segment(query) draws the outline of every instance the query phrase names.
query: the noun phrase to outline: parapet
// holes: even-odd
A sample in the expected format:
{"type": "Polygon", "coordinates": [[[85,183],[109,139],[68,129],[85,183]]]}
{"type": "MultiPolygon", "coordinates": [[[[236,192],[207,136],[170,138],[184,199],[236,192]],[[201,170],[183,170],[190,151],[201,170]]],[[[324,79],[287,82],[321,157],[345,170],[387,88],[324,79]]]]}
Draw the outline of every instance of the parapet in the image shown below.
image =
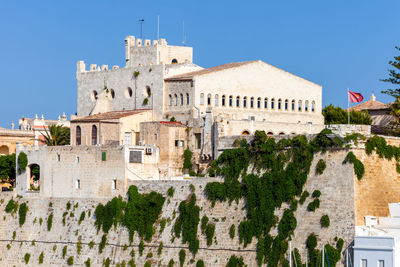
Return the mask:
{"type": "MultiPolygon", "coordinates": [[[[101,67],[96,64],[90,64],[89,70],[86,70],[86,65],[84,61],[78,61],[77,64],[77,73],[93,72],[108,71],[110,66],[102,64],[101,67]]],[[[119,66],[115,65],[112,68],[112,70],[116,70],[119,69],[119,66]]]]}
{"type": "Polygon", "coordinates": [[[143,46],[155,46],[160,45],[164,46],[168,45],[167,41],[163,38],[156,40],[145,39],[143,40],[140,38],[135,38],[135,36],[127,36],[125,39],[125,44],[126,48],[134,46],[140,47],[143,46]]]}

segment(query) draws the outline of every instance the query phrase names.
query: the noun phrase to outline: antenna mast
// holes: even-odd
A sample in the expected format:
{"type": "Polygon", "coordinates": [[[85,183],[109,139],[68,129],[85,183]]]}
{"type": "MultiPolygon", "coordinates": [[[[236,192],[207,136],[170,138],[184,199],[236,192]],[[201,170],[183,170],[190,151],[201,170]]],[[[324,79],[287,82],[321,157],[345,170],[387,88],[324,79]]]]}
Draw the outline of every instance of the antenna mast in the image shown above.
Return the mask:
{"type": "Polygon", "coordinates": [[[158,14],[157,28],[157,40],[159,40],[159,16],[158,14]]]}
{"type": "Polygon", "coordinates": [[[182,37],[182,45],[185,46],[185,39],[184,26],[184,22],[183,20],[183,24],[182,37]]]}
{"type": "Polygon", "coordinates": [[[139,19],[140,29],[140,38],[143,39],[143,37],[142,32],[143,34],[142,29],[144,21],[144,19],[139,19]]]}

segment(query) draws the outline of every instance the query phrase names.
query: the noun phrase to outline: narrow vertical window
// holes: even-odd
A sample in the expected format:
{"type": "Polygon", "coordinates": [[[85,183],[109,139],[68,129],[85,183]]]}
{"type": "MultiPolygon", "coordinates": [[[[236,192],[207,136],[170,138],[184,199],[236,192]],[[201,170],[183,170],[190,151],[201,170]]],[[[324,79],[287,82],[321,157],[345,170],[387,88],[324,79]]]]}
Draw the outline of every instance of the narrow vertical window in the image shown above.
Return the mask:
{"type": "Polygon", "coordinates": [[[243,100],[243,108],[247,108],[247,97],[244,97],[243,100]]]}
{"type": "Polygon", "coordinates": [[[311,111],[314,112],[315,112],[315,101],[312,101],[311,107],[311,111]]]}
{"type": "Polygon", "coordinates": [[[285,102],[285,111],[287,111],[289,109],[288,104],[289,106],[288,99],[286,99],[285,102]]]}
{"type": "Polygon", "coordinates": [[[225,100],[226,102],[226,98],[224,94],[222,97],[222,106],[225,106],[226,105],[225,100]]]}
{"type": "Polygon", "coordinates": [[[264,101],[264,109],[268,109],[268,98],[265,98],[264,101]]]}
{"type": "Polygon", "coordinates": [[[117,180],[115,179],[113,179],[112,184],[112,189],[115,190],[117,189],[117,180]]]}
{"type": "Polygon", "coordinates": [[[278,101],[278,110],[281,110],[282,109],[282,105],[281,107],[282,103],[282,101],[280,98],[278,101]]]}
{"type": "Polygon", "coordinates": [[[189,99],[190,101],[189,97],[189,93],[186,93],[186,104],[189,105],[189,99]]]}
{"type": "Polygon", "coordinates": [[[76,145],[81,145],[81,128],[82,127],[78,126],[76,128],[76,145]]]}
{"type": "Polygon", "coordinates": [[[215,96],[214,106],[218,106],[219,104],[219,97],[217,93],[215,96]]]}
{"type": "Polygon", "coordinates": [[[183,106],[184,105],[184,101],[183,94],[180,94],[180,98],[181,102],[180,105],[183,106]]]}
{"type": "Polygon", "coordinates": [[[260,96],[257,100],[257,108],[260,109],[261,109],[261,100],[260,96]]]}
{"type": "Polygon", "coordinates": [[[169,106],[172,106],[172,97],[173,96],[169,95],[169,106]]]}
{"type": "Polygon", "coordinates": [[[76,189],[80,189],[81,185],[80,184],[80,179],[77,179],[76,182],[76,189]]]}
{"type": "Polygon", "coordinates": [[[298,111],[300,111],[301,113],[302,109],[302,102],[300,99],[298,102],[298,111]]]}
{"type": "Polygon", "coordinates": [[[236,107],[240,107],[240,98],[238,95],[236,98],[236,107]]]}
{"type": "Polygon", "coordinates": [[[210,106],[211,104],[211,94],[208,94],[207,97],[207,105],[210,106]]]}
{"type": "Polygon", "coordinates": [[[251,97],[250,102],[250,108],[254,108],[254,97],[251,97]]]}
{"type": "Polygon", "coordinates": [[[295,100],[292,100],[291,105],[291,110],[294,111],[295,109],[295,100]]]}
{"type": "Polygon", "coordinates": [[[92,127],[92,145],[97,145],[97,127],[98,126],[94,125],[92,127]]]}
{"type": "Polygon", "coordinates": [[[202,92],[200,95],[200,105],[204,105],[204,95],[202,92]]]}
{"type": "Polygon", "coordinates": [[[229,107],[232,107],[233,105],[233,97],[231,96],[229,96],[229,107]]]}
{"type": "Polygon", "coordinates": [[[308,108],[309,103],[307,99],[305,102],[305,107],[304,108],[305,112],[308,112],[309,110],[309,106],[308,108]]]}
{"type": "Polygon", "coordinates": [[[275,108],[275,100],[273,97],[271,100],[271,109],[274,110],[275,108]]]}
{"type": "Polygon", "coordinates": [[[174,96],[175,102],[175,106],[178,106],[178,98],[176,94],[174,96]]]}

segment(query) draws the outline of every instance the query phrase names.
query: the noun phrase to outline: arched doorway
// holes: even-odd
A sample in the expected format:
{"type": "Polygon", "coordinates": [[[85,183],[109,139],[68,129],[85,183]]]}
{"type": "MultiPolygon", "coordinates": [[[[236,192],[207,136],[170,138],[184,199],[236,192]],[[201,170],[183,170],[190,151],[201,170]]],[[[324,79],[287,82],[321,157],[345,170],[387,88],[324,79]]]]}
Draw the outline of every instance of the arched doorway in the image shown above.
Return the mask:
{"type": "Polygon", "coordinates": [[[7,155],[9,154],[9,150],[8,146],[4,145],[0,146],[0,155],[7,155]]]}
{"type": "Polygon", "coordinates": [[[29,167],[29,190],[36,191],[40,190],[40,166],[37,164],[31,164],[27,167],[29,167]]]}
{"type": "Polygon", "coordinates": [[[246,130],[242,132],[242,135],[249,135],[250,134],[249,131],[246,130]]]}

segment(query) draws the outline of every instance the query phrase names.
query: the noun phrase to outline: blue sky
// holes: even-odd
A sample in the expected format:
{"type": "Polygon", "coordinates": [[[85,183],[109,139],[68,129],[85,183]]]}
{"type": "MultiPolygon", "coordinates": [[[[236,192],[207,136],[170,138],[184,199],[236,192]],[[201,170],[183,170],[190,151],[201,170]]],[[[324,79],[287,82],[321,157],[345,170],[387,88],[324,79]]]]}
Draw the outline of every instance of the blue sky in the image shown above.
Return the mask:
{"type": "Polygon", "coordinates": [[[1,85],[0,126],[8,128],[13,120],[17,125],[18,118],[44,114],[48,118],[55,118],[64,111],[69,115],[76,113],[76,62],[81,59],[88,63],[124,66],[124,38],[128,35],[140,35],[138,20],[142,18],[146,21],[143,26],[144,38],[157,39],[157,15],[160,15],[160,37],[166,38],[169,44],[182,44],[182,20],[185,24],[186,45],[194,47],[194,62],[203,67],[209,67],[230,62],[259,59],[319,84],[323,86],[323,105],[331,103],[347,107],[346,88],[362,93],[367,99],[373,91],[379,100],[385,102],[393,101],[390,97],[379,93],[388,86],[378,80],[387,76],[388,62],[397,53],[393,46],[400,45],[398,10],[400,10],[400,1],[257,1],[119,1],[91,0],[79,1],[26,1],[2,0],[0,7],[0,73],[1,85]]]}

